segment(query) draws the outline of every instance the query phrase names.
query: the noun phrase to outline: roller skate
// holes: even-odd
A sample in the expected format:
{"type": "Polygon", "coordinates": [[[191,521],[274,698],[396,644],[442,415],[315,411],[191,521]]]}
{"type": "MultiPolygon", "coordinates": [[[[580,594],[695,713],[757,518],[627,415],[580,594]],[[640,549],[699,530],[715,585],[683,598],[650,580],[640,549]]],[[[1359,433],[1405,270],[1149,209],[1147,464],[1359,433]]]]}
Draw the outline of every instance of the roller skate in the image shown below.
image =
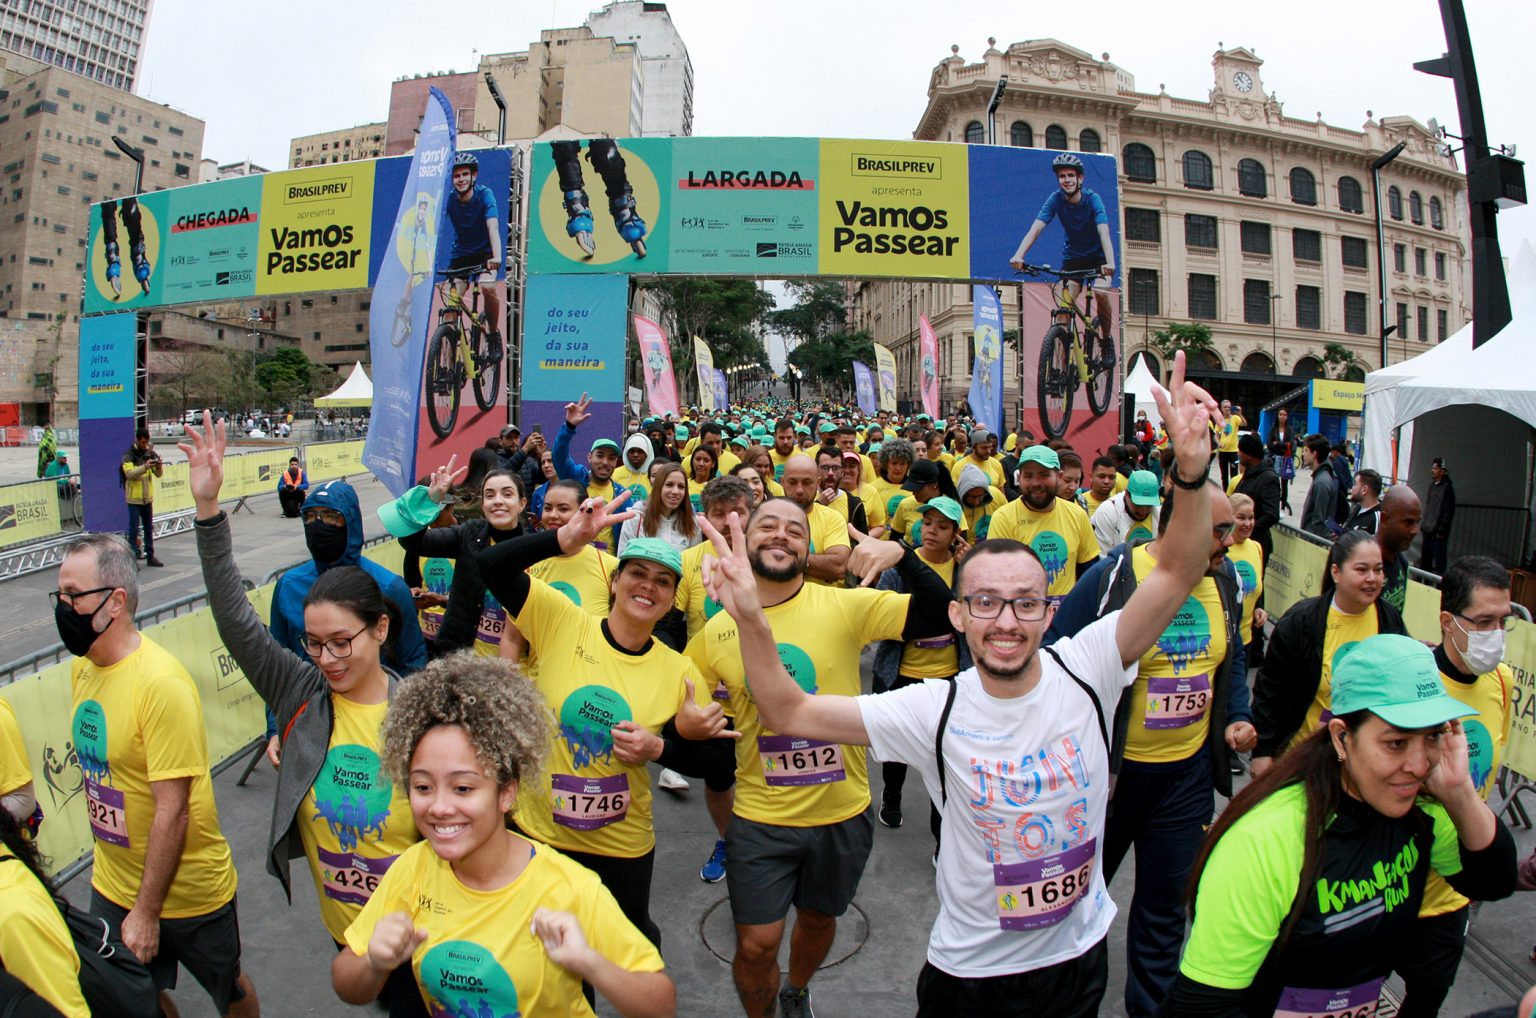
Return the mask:
{"type": "Polygon", "coordinates": [[[113,299],[117,301],[121,296],[122,291],[121,278],[121,268],[118,244],[114,241],[106,243],[104,247],[106,262],[106,280],[113,292],[113,299]]]}
{"type": "Polygon", "coordinates": [[[577,189],[565,192],[563,206],[568,213],[567,234],[576,241],[588,259],[595,254],[595,243],[593,235],[593,221],[588,201],[588,196],[584,190],[577,189]]]}
{"type": "Polygon", "coordinates": [[[645,257],[647,252],[644,240],[647,230],[644,220],[635,213],[635,202],[631,189],[626,185],[623,193],[610,199],[610,210],[613,216],[614,224],[621,237],[639,257],[645,257]]]}
{"type": "Polygon", "coordinates": [[[148,281],[151,274],[151,267],[146,254],[146,246],[142,240],[137,243],[133,244],[131,250],[134,275],[146,296],[149,292],[149,286],[148,281]]]}

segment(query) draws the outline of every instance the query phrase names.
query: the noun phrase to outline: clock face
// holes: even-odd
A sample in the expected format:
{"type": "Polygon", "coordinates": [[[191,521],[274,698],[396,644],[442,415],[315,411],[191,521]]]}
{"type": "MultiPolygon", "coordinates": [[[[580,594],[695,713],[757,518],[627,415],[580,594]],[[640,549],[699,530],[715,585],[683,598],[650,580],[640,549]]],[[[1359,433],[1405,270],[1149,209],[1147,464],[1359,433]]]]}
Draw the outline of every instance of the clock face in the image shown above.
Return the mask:
{"type": "Polygon", "coordinates": [[[1240,92],[1247,93],[1251,91],[1253,87],[1253,80],[1250,74],[1244,71],[1239,71],[1234,74],[1233,81],[1234,85],[1240,92]]]}

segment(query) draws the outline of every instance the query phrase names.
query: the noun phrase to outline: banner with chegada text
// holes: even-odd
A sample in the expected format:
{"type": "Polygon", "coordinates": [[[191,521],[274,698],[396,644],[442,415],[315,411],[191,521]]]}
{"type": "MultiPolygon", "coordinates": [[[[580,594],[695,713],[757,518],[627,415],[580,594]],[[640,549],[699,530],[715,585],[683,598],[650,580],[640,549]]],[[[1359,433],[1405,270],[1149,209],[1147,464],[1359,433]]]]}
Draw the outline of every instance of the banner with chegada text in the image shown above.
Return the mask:
{"type": "Polygon", "coordinates": [[[699,408],[706,410],[716,411],[725,409],[715,404],[714,393],[714,368],[712,351],[705,341],[695,335],[692,339],[694,353],[695,367],[699,396],[699,408]]]}

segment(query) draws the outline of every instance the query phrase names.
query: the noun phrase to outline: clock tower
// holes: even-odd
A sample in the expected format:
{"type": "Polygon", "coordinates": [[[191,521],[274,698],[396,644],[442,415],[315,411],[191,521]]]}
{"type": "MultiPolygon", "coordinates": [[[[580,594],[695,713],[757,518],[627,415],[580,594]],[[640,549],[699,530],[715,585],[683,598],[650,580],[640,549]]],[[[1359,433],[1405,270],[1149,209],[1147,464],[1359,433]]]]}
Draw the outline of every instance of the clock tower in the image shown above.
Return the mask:
{"type": "Polygon", "coordinates": [[[1222,94],[1232,99],[1246,99],[1262,103],[1267,97],[1262,85],[1260,70],[1263,61],[1247,48],[1239,47],[1231,49],[1218,49],[1213,58],[1214,78],[1213,94],[1222,94]]]}

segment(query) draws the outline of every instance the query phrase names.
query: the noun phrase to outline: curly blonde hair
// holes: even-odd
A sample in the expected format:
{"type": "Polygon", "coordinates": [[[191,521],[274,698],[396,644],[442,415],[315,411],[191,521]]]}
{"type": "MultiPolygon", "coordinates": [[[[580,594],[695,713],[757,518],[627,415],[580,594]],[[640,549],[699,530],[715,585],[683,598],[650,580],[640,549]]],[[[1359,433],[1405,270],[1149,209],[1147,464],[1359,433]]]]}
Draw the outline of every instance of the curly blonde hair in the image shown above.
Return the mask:
{"type": "Polygon", "coordinates": [[[416,746],[430,729],[451,724],[464,730],[478,758],[502,789],[512,782],[527,783],[538,774],[551,739],[550,715],[544,698],[513,662],[476,655],[467,650],[440,658],[399,684],[382,729],[385,768],[395,781],[405,786],[416,746]]]}

